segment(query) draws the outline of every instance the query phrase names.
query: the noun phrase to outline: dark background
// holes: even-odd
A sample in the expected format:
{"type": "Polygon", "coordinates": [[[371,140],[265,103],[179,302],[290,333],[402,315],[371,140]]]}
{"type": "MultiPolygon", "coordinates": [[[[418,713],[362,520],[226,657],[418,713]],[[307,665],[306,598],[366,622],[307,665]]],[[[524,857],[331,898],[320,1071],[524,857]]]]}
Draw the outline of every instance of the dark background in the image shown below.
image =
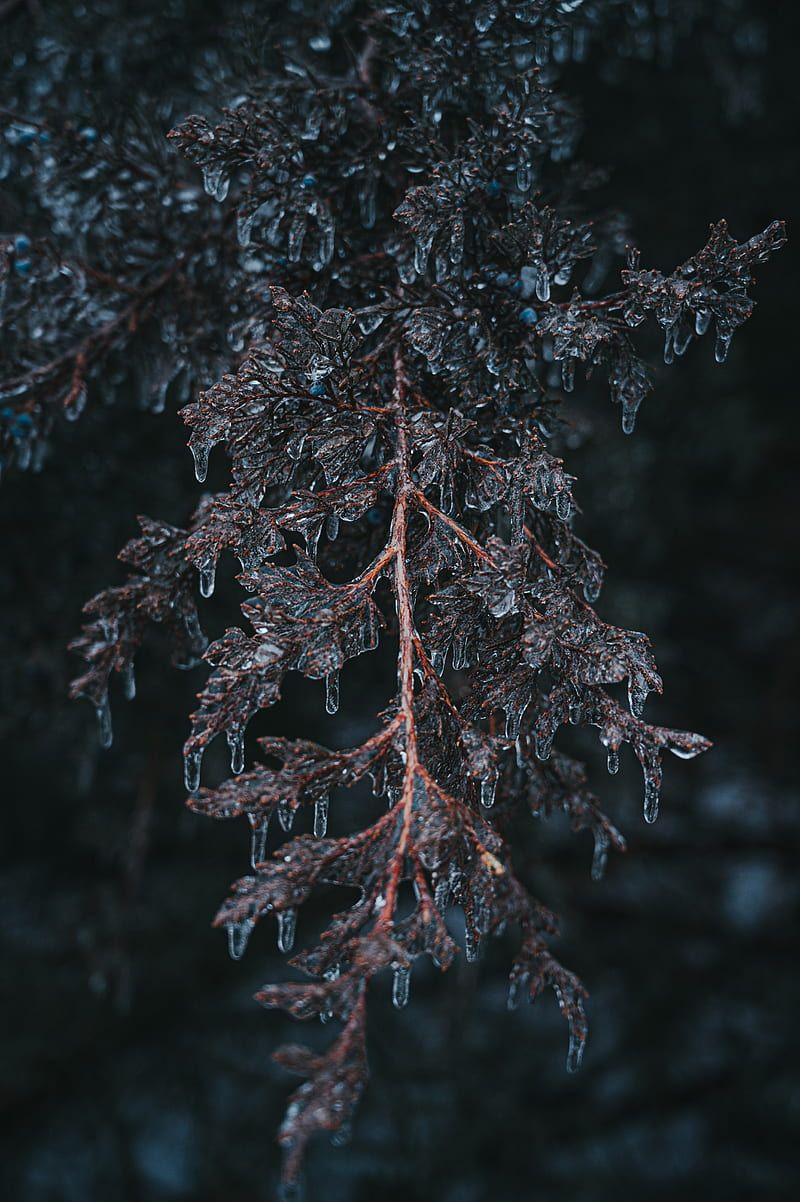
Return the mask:
{"type": "MultiPolygon", "coordinates": [[[[640,820],[641,777],[631,756],[616,779],[605,778],[596,746],[587,752],[606,807],[630,839],[628,856],[612,858],[605,882],[589,881],[589,836],[571,838],[557,821],[529,834],[529,868],[537,892],[564,920],[559,955],[590,988],[591,1033],[584,1068],[574,1079],[563,1072],[566,1034],[552,996],[511,1014],[506,1011],[504,970],[512,947],[500,942],[478,968],[461,964],[441,980],[415,970],[410,1007],[394,1013],[387,984],[372,1004],[370,1084],[347,1149],[313,1145],[307,1174],[310,1199],[462,1202],[639,1198],[768,1199],[796,1196],[800,977],[793,936],[798,916],[797,703],[800,654],[795,586],[797,515],[793,473],[797,451],[795,253],[791,244],[759,272],[756,311],[720,367],[706,338],[660,377],[632,439],[620,434],[618,412],[598,397],[573,402],[568,465],[578,478],[582,533],[610,565],[600,613],[653,636],[666,689],[648,715],[712,736],[716,748],[700,761],[667,763],[662,816],[652,829],[640,820]]],[[[0,979],[0,1174],[6,1199],[49,1202],[273,1199],[278,1162],[274,1135],[291,1081],[269,1059],[279,1041],[329,1037],[258,1009],[250,995],[280,970],[270,931],[257,931],[244,961],[232,964],[209,918],[246,859],[247,831],[192,816],[183,807],[180,750],[200,673],[169,673],[156,643],[143,659],[136,702],[114,698],[115,746],[101,753],[91,711],[65,700],[75,661],[65,650],[87,597],[122,574],[113,557],[141,511],[182,523],[197,494],[180,419],[93,404],[80,422],[60,430],[43,474],[8,477],[0,490],[0,726],[3,772],[0,979]]],[[[798,125],[794,99],[799,28],[794,4],[755,5],[744,70],[727,68],[707,28],[679,41],[671,68],[629,61],[613,68],[598,54],[570,82],[586,107],[585,156],[613,168],[607,196],[627,209],[645,263],[668,269],[703,244],[708,223],[724,215],[739,239],[794,211],[798,125]]],[[[271,717],[272,729],[348,740],[347,698],[382,682],[344,674],[342,718],[322,721],[318,696],[291,694],[271,717]]],[[[225,580],[207,609],[210,634],[232,618],[225,580]]],[[[204,5],[192,34],[198,47],[214,38],[215,8],[204,5]]],[[[180,54],[168,29],[163,45],[163,88],[180,54]]],[[[24,4],[6,20],[27,20],[24,4]]]]}

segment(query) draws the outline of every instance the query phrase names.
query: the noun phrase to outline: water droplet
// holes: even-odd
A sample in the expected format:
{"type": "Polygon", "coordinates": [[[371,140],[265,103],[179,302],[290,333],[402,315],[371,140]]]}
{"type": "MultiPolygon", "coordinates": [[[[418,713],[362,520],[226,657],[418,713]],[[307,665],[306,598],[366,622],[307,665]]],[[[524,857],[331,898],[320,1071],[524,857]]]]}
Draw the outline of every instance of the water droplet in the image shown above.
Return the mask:
{"type": "Polygon", "coordinates": [[[331,512],[326,519],[326,536],[329,541],[335,541],[338,536],[340,522],[338,513],[331,512]]]}

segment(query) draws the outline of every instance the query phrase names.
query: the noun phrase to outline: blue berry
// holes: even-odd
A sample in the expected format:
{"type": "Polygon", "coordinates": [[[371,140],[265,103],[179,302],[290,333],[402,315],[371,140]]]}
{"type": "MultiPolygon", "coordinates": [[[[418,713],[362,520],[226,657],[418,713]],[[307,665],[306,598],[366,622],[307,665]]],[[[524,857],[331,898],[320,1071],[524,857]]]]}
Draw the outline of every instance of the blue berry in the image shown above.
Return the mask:
{"type": "Polygon", "coordinates": [[[313,188],[316,184],[316,177],[312,174],[308,174],[303,177],[302,184],[303,188],[313,188]]]}
{"type": "Polygon", "coordinates": [[[14,269],[17,274],[24,276],[29,274],[32,266],[31,260],[27,259],[17,259],[14,264],[14,269]]]}
{"type": "Polygon", "coordinates": [[[26,236],[22,234],[16,236],[14,241],[15,251],[19,253],[29,250],[30,246],[30,239],[26,236]]]}
{"type": "Polygon", "coordinates": [[[319,397],[326,395],[326,387],[324,383],[320,382],[312,384],[309,391],[312,396],[319,397]]]}
{"type": "Polygon", "coordinates": [[[520,317],[523,322],[528,325],[534,325],[538,320],[538,314],[533,308],[527,307],[520,312],[520,317]]]}
{"type": "Polygon", "coordinates": [[[502,191],[502,187],[499,181],[495,180],[490,180],[486,186],[486,190],[489,195],[494,197],[499,195],[502,191]]]}

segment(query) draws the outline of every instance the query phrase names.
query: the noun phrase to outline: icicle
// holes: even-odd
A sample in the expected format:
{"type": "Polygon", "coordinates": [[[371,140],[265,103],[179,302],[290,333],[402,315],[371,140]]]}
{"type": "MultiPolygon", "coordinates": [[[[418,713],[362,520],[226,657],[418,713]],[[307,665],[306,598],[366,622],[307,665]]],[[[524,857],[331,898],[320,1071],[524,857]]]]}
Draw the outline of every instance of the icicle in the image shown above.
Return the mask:
{"type": "Polygon", "coordinates": [[[448,905],[450,898],[450,883],[448,879],[444,878],[440,878],[437,882],[434,894],[434,903],[441,914],[444,914],[448,905]]]}
{"type": "Polygon", "coordinates": [[[594,604],[598,599],[601,591],[602,583],[602,578],[598,576],[597,578],[588,581],[584,583],[583,590],[584,596],[587,602],[594,604]]]}
{"type": "Polygon", "coordinates": [[[335,224],[328,213],[320,216],[318,223],[320,236],[317,259],[313,265],[315,271],[322,271],[332,260],[335,246],[335,224]]]}
{"type": "Polygon", "coordinates": [[[329,541],[335,541],[339,532],[339,515],[333,512],[328,515],[326,521],[326,536],[329,541]]]}
{"type": "Polygon", "coordinates": [[[609,841],[606,831],[599,827],[594,828],[594,846],[591,870],[591,880],[596,881],[601,880],[604,876],[607,860],[609,841]]]}
{"type": "Polygon", "coordinates": [[[256,813],[247,813],[251,828],[251,867],[255,868],[258,863],[262,863],[265,859],[269,825],[269,815],[265,817],[256,813]]]}
{"type": "Polygon", "coordinates": [[[110,705],[107,694],[104,694],[100,702],[96,707],[96,712],[99,728],[99,740],[102,748],[107,749],[111,747],[113,740],[113,734],[110,705]]]}
{"type": "Polygon", "coordinates": [[[395,965],[393,969],[392,1003],[396,1009],[400,1009],[406,1006],[409,1000],[410,982],[410,967],[401,965],[395,965]]]}
{"type": "Polygon", "coordinates": [[[213,595],[215,588],[216,566],[216,562],[212,561],[204,563],[200,570],[200,593],[203,598],[208,599],[213,595]]]}
{"type": "Polygon", "coordinates": [[[562,386],[565,392],[572,392],[574,388],[575,362],[573,358],[566,358],[561,362],[562,386]]]}
{"type": "Polygon", "coordinates": [[[650,768],[645,768],[645,781],[644,804],[643,810],[645,821],[650,824],[654,823],[658,816],[660,797],[660,773],[655,772],[650,768]]]}
{"type": "Polygon", "coordinates": [[[462,671],[467,665],[467,639],[458,635],[454,640],[452,646],[452,665],[455,670],[462,671]]]}
{"type": "Polygon", "coordinates": [[[184,754],[184,782],[186,790],[191,794],[196,793],[199,788],[201,775],[202,755],[202,751],[195,751],[184,754]]]}
{"type": "Polygon", "coordinates": [[[609,748],[607,754],[607,769],[610,775],[616,775],[619,770],[619,753],[617,749],[609,748]]]}
{"type": "Polygon", "coordinates": [[[557,516],[563,521],[568,520],[572,511],[572,502],[569,494],[565,491],[561,491],[556,494],[555,505],[557,516]]]}
{"type": "Polygon", "coordinates": [[[327,713],[333,715],[338,711],[339,705],[339,671],[336,669],[327,674],[325,678],[326,696],[326,709],[327,713]]]}
{"type": "Polygon", "coordinates": [[[523,711],[514,711],[509,709],[505,711],[505,738],[515,740],[519,737],[520,727],[523,711]]]}
{"type": "Polygon", "coordinates": [[[133,662],[126,664],[123,670],[123,690],[125,699],[131,701],[136,697],[136,682],[133,662]]]}
{"type": "Polygon", "coordinates": [[[583,714],[580,702],[574,702],[569,709],[569,723],[576,726],[581,724],[583,714]]]}
{"type": "Polygon", "coordinates": [[[695,331],[698,336],[703,336],[708,330],[711,320],[712,315],[710,310],[704,309],[698,309],[695,314],[695,331]]]}
{"type": "Polygon", "coordinates": [[[586,1031],[583,1025],[579,1026],[571,1016],[569,1022],[569,1042],[566,1063],[566,1071],[571,1074],[578,1071],[582,1061],[586,1040],[586,1031]]]}
{"type": "Polygon", "coordinates": [[[290,226],[288,235],[287,250],[287,255],[289,262],[294,263],[299,262],[302,252],[302,248],[306,230],[305,222],[301,218],[295,217],[290,226]]]}
{"type": "Polygon", "coordinates": [[[420,236],[416,236],[414,258],[414,269],[418,275],[424,274],[427,268],[428,259],[433,241],[433,234],[428,234],[424,237],[420,236]]]}
{"type": "Polygon", "coordinates": [[[245,919],[238,922],[231,922],[227,927],[229,956],[234,960],[240,960],[244,954],[253,928],[255,924],[252,919],[245,919]]]}
{"type": "Polygon", "coordinates": [[[291,908],[277,913],[278,929],[278,937],[277,942],[278,950],[283,953],[287,953],[291,951],[294,945],[296,926],[297,913],[295,909],[291,908]]]}
{"type": "Polygon", "coordinates": [[[628,683],[628,693],[629,707],[632,714],[637,718],[641,718],[649,692],[647,685],[640,679],[635,676],[630,676],[628,683]]]}
{"type": "Polygon", "coordinates": [[[433,649],[430,656],[432,668],[440,677],[444,670],[445,664],[445,654],[438,649],[433,649]]]}
{"type": "Polygon", "coordinates": [[[497,5],[493,2],[483,4],[475,15],[474,22],[476,30],[480,33],[486,33],[497,17],[497,5]]]}
{"type": "Polygon", "coordinates": [[[476,962],[479,957],[479,947],[480,941],[478,933],[472,930],[468,921],[465,932],[464,951],[467,962],[472,963],[476,962]]]}
{"type": "Polygon", "coordinates": [[[252,230],[256,214],[256,209],[248,213],[239,212],[236,219],[237,237],[238,242],[241,247],[247,247],[250,243],[252,230]]]}
{"type": "Polygon", "coordinates": [[[198,482],[202,483],[206,480],[209,454],[209,448],[207,444],[201,443],[190,443],[190,450],[194,459],[195,475],[198,482]]]}
{"type": "Polygon", "coordinates": [[[385,314],[373,311],[363,310],[357,317],[359,327],[362,333],[366,336],[372,333],[382,324],[385,314]]]}
{"type": "Polygon", "coordinates": [[[67,421],[75,422],[81,415],[85,407],[87,398],[87,390],[85,384],[81,384],[73,396],[69,405],[64,407],[64,415],[67,421]]]}
{"type": "Polygon", "coordinates": [[[623,401],[622,412],[622,431],[627,435],[634,433],[636,418],[641,398],[637,398],[634,402],[623,401]]]}
{"type": "Polygon", "coordinates": [[[726,359],[732,339],[732,332],[723,331],[718,324],[717,328],[715,348],[715,358],[717,363],[723,363],[726,359]]]}
{"type": "Polygon", "coordinates": [[[482,778],[480,786],[480,804],[486,808],[490,808],[494,806],[497,782],[497,771],[492,769],[482,778]]]}
{"type": "Polygon", "coordinates": [[[314,836],[321,839],[326,836],[327,831],[329,804],[329,799],[327,795],[324,795],[315,799],[314,814],[314,836]]]}
{"type": "Polygon", "coordinates": [[[510,978],[507,1000],[507,1009],[510,1011],[516,1010],[518,1006],[520,989],[525,978],[510,978]]]}
{"type": "Polygon", "coordinates": [[[665,339],[663,357],[664,363],[668,365],[673,362],[674,354],[674,340],[676,327],[676,323],[674,322],[669,326],[665,328],[665,339]]]}
{"type": "Polygon", "coordinates": [[[526,758],[525,749],[526,751],[525,742],[520,736],[515,741],[515,761],[518,768],[523,768],[526,758]]]}
{"type": "Polygon", "coordinates": [[[202,169],[204,189],[208,195],[220,202],[224,201],[228,193],[229,181],[222,166],[214,165],[206,165],[202,169]]]}
{"type": "Polygon", "coordinates": [[[359,191],[358,196],[359,207],[362,224],[366,229],[371,229],[374,227],[376,218],[376,184],[374,180],[370,179],[363,184],[359,191]]]}
{"type": "Polygon", "coordinates": [[[226,737],[230,751],[230,762],[231,772],[235,775],[240,774],[244,768],[244,733],[239,727],[234,727],[226,732],[226,737]]]}
{"type": "Polygon", "coordinates": [[[549,301],[550,297],[550,282],[549,273],[546,268],[542,268],[537,278],[536,289],[536,294],[538,299],[543,302],[549,301]]]}
{"type": "MultiPolygon", "coordinates": [[[[525,193],[529,191],[532,181],[532,175],[530,163],[526,156],[521,152],[517,160],[516,167],[516,186],[519,191],[525,193]]],[[[547,299],[543,297],[539,299],[547,299]]]]}
{"type": "Polygon", "coordinates": [[[283,831],[287,833],[292,829],[295,815],[295,811],[291,806],[288,800],[279,800],[278,805],[277,812],[280,825],[283,831]]]}
{"type": "Polygon", "coordinates": [[[552,733],[537,733],[535,740],[535,753],[538,759],[542,761],[550,759],[553,737],[552,733]]]}

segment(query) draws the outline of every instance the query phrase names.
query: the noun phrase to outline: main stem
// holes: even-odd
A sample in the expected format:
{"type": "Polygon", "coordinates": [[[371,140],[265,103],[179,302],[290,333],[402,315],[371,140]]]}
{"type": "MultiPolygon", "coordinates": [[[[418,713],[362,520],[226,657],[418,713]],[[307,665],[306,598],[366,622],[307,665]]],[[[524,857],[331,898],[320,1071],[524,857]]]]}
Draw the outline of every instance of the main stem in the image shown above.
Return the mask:
{"type": "Polygon", "coordinates": [[[394,356],[395,383],[393,393],[397,446],[398,485],[392,522],[390,545],[394,555],[394,573],[399,635],[398,678],[400,697],[400,713],[405,729],[405,769],[399,807],[402,816],[400,834],[391,862],[385,903],[380,916],[380,925],[391,925],[410,836],[415,783],[419,766],[414,711],[414,649],[417,637],[414,625],[413,601],[407,566],[407,534],[410,503],[416,492],[412,477],[405,404],[407,381],[402,355],[398,348],[394,356]]]}

